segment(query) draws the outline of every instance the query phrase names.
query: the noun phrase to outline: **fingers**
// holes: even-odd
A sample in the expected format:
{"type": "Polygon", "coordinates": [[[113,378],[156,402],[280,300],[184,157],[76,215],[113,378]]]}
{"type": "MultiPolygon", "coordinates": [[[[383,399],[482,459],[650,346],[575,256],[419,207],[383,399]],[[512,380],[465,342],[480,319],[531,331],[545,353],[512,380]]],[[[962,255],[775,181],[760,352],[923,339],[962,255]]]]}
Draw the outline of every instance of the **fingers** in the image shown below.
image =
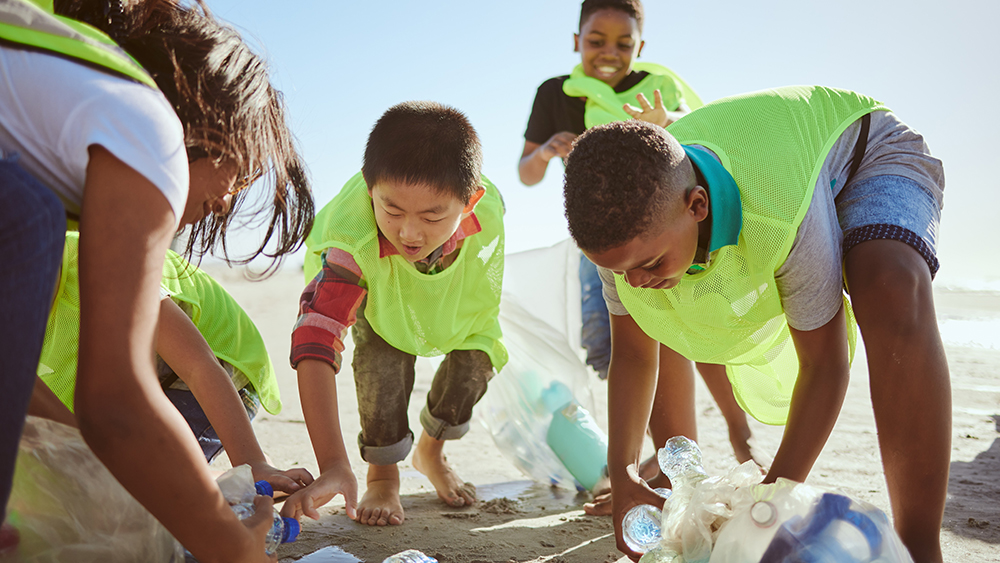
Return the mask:
{"type": "Polygon", "coordinates": [[[637,119],[641,118],[643,113],[641,109],[626,103],[623,107],[624,111],[633,118],[637,119]]]}
{"type": "MultiPolygon", "coordinates": [[[[650,111],[654,108],[643,93],[639,93],[636,97],[643,111],[650,111]]],[[[662,106],[662,99],[659,95],[659,90],[656,90],[655,93],[656,99],[659,99],[662,106]]]]}
{"type": "Polygon", "coordinates": [[[662,96],[661,91],[658,89],[654,91],[654,103],[656,108],[665,110],[662,96]]]}
{"type": "Polygon", "coordinates": [[[254,514],[242,521],[246,527],[250,529],[254,535],[263,539],[273,522],[273,498],[263,495],[257,495],[254,499],[254,514]]]}
{"type": "Polygon", "coordinates": [[[293,468],[284,472],[285,475],[305,486],[309,485],[315,480],[308,470],[304,468],[293,468]]]}

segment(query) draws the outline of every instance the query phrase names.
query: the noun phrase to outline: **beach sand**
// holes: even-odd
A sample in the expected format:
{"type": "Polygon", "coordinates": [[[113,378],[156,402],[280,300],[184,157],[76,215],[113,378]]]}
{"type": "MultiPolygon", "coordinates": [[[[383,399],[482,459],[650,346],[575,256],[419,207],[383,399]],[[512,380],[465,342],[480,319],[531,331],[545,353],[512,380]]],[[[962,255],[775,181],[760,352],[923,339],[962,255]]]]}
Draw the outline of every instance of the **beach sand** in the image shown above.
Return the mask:
{"type": "MultiPolygon", "coordinates": [[[[446,563],[501,562],[613,562],[623,557],[616,551],[610,518],[584,516],[582,506],[588,496],[532,483],[503,456],[482,424],[475,423],[464,439],[446,445],[447,458],[462,478],[477,484],[480,502],[470,508],[452,509],[439,501],[429,481],[413,468],[410,457],[400,464],[406,520],[402,526],[372,527],[356,524],[345,516],[341,496],[322,508],[319,522],[304,518],[299,541],[279,548],[280,561],[332,562],[377,561],[406,549],[417,549],[446,563]]],[[[952,464],[942,538],[946,562],[1000,561],[1000,348],[948,346],[953,394],[952,464]]],[[[303,283],[300,269],[288,266],[266,281],[251,282],[239,271],[208,263],[203,267],[217,278],[245,308],[264,336],[278,375],[284,409],[277,417],[262,411],[253,424],[261,445],[276,467],[302,466],[319,475],[299,404],[295,375],[287,363],[290,336],[303,283]]],[[[862,348],[858,351],[846,400],[835,429],[806,482],[838,489],[887,511],[889,506],[868,392],[867,369],[862,348]]],[[[697,394],[699,440],[709,474],[721,474],[735,465],[722,417],[699,378],[697,394]]],[[[938,317],[953,319],[1000,318],[1000,294],[937,289],[938,317]]],[[[353,379],[350,372],[351,345],[348,341],[344,371],[338,376],[341,422],[350,459],[363,495],[367,468],[355,446],[359,427],[353,379]]],[[[430,360],[418,359],[417,376],[409,411],[411,428],[420,431],[418,416],[433,374],[430,360]]],[[[782,427],[770,427],[751,421],[757,445],[773,455],[781,438],[782,427]]],[[[599,420],[606,421],[606,384],[596,386],[599,420]]]]}

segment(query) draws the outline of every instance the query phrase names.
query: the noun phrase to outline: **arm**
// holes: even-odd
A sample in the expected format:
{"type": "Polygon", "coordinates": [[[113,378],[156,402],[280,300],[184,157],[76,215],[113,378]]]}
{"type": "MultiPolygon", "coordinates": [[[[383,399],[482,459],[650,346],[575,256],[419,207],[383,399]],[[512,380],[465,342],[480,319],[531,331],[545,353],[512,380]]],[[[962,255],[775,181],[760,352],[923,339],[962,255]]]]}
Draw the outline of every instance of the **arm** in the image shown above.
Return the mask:
{"type": "Polygon", "coordinates": [[[312,477],[305,469],[299,468],[282,472],[268,464],[253,431],[249,418],[229,375],[219,362],[214,353],[197,328],[179,306],[170,299],[162,299],[160,306],[160,315],[156,343],[157,352],[188,386],[211,423],[227,452],[233,466],[248,464],[252,467],[254,480],[268,480],[274,488],[291,494],[300,489],[299,480],[304,484],[312,483],[312,477]]]}
{"type": "Polygon", "coordinates": [[[357,482],[350,465],[340,428],[336,379],[341,363],[341,354],[344,349],[343,338],[347,330],[356,320],[358,310],[367,292],[363,285],[362,272],[350,254],[339,249],[329,249],[324,253],[323,268],[304,290],[300,302],[300,315],[292,334],[291,364],[297,371],[301,402],[307,427],[321,473],[311,485],[287,499],[282,510],[284,516],[299,518],[302,514],[318,520],[317,508],[327,503],[338,494],[344,494],[347,515],[356,519],[357,482]]]}
{"type": "Polygon", "coordinates": [[[845,313],[842,305],[837,314],[826,325],[811,331],[801,331],[790,329],[800,364],[799,374],[794,387],[788,419],[781,443],[764,483],[772,483],[780,476],[800,482],[804,481],[823,448],[835,424],[847,390],[850,372],[845,313]]]}
{"type": "Polygon", "coordinates": [[[540,182],[544,177],[549,161],[556,156],[566,158],[572,149],[572,144],[577,135],[567,131],[563,131],[554,134],[543,144],[534,143],[526,140],[518,168],[520,181],[527,186],[531,186],[540,182]]]}
{"type": "Polygon", "coordinates": [[[80,246],[81,326],[75,409],[81,432],[90,447],[124,487],[203,563],[222,561],[269,561],[264,552],[264,536],[271,523],[271,499],[258,499],[258,513],[241,524],[224,500],[186,423],[159,388],[151,360],[159,305],[159,288],[163,259],[175,228],[173,214],[164,196],[146,179],[99,146],[91,146],[84,197],[80,246]]]}
{"type": "Polygon", "coordinates": [[[313,484],[288,499],[282,510],[282,515],[298,518],[305,515],[318,520],[320,516],[316,509],[330,501],[338,494],[343,494],[348,518],[356,519],[357,481],[353,474],[341,432],[336,385],[336,371],[331,364],[318,360],[306,359],[299,362],[297,369],[300,397],[308,431],[321,473],[313,484]]]}
{"type": "Polygon", "coordinates": [[[631,551],[622,540],[622,520],[629,509],[638,504],[654,504],[663,502],[638,476],[637,469],[656,387],[659,343],[647,336],[629,315],[611,315],[611,332],[612,352],[608,378],[609,432],[608,466],[611,483],[614,527],[618,549],[634,560],[641,555],[631,551]]]}

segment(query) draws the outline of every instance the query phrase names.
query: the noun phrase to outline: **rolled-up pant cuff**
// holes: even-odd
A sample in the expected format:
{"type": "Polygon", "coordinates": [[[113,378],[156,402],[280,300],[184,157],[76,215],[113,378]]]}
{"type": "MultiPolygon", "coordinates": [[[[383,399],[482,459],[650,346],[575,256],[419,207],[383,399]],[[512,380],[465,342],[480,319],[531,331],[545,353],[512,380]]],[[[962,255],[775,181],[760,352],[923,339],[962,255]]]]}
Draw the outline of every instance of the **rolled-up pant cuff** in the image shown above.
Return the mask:
{"type": "Polygon", "coordinates": [[[376,465],[392,465],[404,460],[412,448],[413,444],[413,435],[410,431],[403,439],[396,443],[386,446],[369,446],[364,444],[362,440],[362,432],[358,436],[358,443],[362,459],[371,464],[376,465]]]}
{"type": "Polygon", "coordinates": [[[461,438],[470,430],[470,420],[458,425],[453,425],[432,415],[426,404],[420,413],[420,423],[429,436],[439,440],[452,440],[461,438]]]}

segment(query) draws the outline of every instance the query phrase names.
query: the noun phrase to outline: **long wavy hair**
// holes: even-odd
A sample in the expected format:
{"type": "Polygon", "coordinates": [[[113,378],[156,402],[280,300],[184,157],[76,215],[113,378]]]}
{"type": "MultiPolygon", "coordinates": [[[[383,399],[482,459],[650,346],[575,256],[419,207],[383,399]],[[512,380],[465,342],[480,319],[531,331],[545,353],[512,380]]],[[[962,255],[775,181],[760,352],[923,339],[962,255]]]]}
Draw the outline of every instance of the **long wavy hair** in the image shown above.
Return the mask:
{"type": "Polygon", "coordinates": [[[284,256],[300,247],[312,226],[315,210],[306,171],[290,131],[281,94],[271,86],[267,63],[251,50],[237,31],[215,19],[200,0],[189,6],[175,0],[139,0],[122,5],[121,0],[55,0],[56,13],[86,22],[107,33],[148,71],[175,110],[183,125],[189,161],[210,157],[218,162],[231,159],[239,164],[237,185],[246,184],[253,186],[234,194],[230,212],[221,218],[211,214],[192,226],[184,253],[189,259],[218,251],[228,263],[245,264],[262,255],[272,259],[263,275],[275,272],[284,256]],[[237,216],[241,216],[240,226],[266,226],[260,245],[247,255],[230,258],[226,235],[237,216]],[[240,209],[250,201],[251,210],[241,214],[240,209]]]}

